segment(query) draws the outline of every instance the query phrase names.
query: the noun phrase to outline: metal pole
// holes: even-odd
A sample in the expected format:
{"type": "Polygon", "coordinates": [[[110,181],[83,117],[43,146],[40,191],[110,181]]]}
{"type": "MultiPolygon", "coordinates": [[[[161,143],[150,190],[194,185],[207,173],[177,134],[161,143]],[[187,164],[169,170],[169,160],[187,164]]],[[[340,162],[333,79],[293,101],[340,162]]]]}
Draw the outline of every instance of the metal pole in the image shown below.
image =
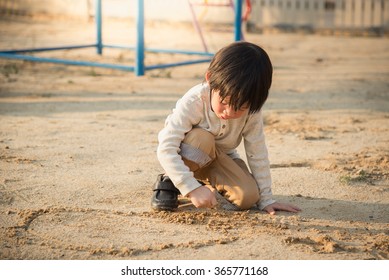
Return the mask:
{"type": "Polygon", "coordinates": [[[101,55],[102,53],[103,46],[102,41],[102,9],[101,0],[96,0],[95,2],[96,8],[95,13],[95,17],[97,36],[97,40],[96,45],[97,49],[97,53],[101,55]]]}
{"type": "Polygon", "coordinates": [[[235,41],[239,41],[242,40],[242,34],[241,30],[242,22],[241,20],[242,16],[242,0],[235,0],[235,37],[235,41]]]}
{"type": "Polygon", "coordinates": [[[90,44],[88,45],[77,45],[69,46],[55,47],[39,48],[25,49],[7,50],[0,50],[0,53],[5,53],[12,54],[28,52],[35,52],[52,51],[70,49],[76,49],[85,48],[96,47],[96,44],[90,44]]]}
{"type": "Polygon", "coordinates": [[[199,34],[200,37],[202,42],[203,47],[205,52],[208,52],[207,44],[205,42],[204,36],[203,36],[201,28],[197,19],[196,14],[193,7],[192,3],[188,0],[188,5],[189,5],[192,17],[193,24],[195,28],[199,34]]]}
{"type": "Polygon", "coordinates": [[[144,75],[145,66],[144,65],[144,0],[138,0],[137,19],[137,34],[136,55],[136,59],[135,72],[136,76],[140,76],[144,75]]]}
{"type": "Polygon", "coordinates": [[[127,71],[134,71],[134,67],[132,66],[128,66],[115,64],[111,64],[92,62],[82,61],[53,58],[37,57],[33,56],[16,54],[4,53],[0,53],[0,57],[3,58],[34,61],[39,62],[56,63],[68,65],[86,66],[97,67],[101,67],[105,68],[122,70],[127,71]]]}

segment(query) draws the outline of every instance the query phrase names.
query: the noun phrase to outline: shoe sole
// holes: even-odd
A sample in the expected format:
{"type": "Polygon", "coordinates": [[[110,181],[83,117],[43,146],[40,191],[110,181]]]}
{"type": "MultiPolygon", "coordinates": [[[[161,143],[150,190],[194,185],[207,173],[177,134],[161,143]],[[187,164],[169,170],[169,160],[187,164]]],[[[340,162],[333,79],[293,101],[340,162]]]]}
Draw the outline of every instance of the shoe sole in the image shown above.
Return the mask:
{"type": "Polygon", "coordinates": [[[151,205],[151,208],[156,211],[173,211],[178,208],[178,206],[176,207],[161,206],[159,205],[151,205]]]}

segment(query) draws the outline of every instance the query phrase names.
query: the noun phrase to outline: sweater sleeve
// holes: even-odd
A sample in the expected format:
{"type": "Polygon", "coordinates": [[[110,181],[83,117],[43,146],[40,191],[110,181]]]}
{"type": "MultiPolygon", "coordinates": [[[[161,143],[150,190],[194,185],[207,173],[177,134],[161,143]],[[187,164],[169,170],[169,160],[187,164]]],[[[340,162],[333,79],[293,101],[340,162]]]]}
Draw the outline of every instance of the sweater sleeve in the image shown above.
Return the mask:
{"type": "Polygon", "coordinates": [[[265,138],[263,130],[262,112],[250,115],[243,131],[244,143],[247,159],[250,169],[257,183],[260,193],[260,199],[258,206],[261,210],[265,207],[275,202],[272,198],[270,166],[268,158],[268,153],[265,141],[265,138]]]}
{"type": "Polygon", "coordinates": [[[186,133],[190,131],[194,125],[198,124],[201,120],[203,107],[203,103],[200,97],[194,94],[186,94],[177,103],[175,108],[166,120],[164,128],[160,132],[158,136],[159,144],[157,150],[157,156],[161,165],[174,184],[180,191],[183,196],[195,189],[202,185],[195,179],[193,174],[185,164],[179,154],[180,150],[180,145],[184,138],[186,133]]]}

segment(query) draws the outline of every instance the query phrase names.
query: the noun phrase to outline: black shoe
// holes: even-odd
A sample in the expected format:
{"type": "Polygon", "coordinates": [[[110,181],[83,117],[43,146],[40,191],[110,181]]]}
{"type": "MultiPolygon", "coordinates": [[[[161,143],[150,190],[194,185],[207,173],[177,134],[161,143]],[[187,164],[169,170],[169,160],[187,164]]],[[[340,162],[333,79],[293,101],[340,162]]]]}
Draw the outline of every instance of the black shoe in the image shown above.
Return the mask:
{"type": "Polygon", "coordinates": [[[163,211],[172,211],[178,207],[178,196],[180,192],[174,185],[168,176],[162,175],[164,174],[159,174],[156,182],[153,188],[153,193],[151,201],[151,206],[154,210],[163,211]]]}

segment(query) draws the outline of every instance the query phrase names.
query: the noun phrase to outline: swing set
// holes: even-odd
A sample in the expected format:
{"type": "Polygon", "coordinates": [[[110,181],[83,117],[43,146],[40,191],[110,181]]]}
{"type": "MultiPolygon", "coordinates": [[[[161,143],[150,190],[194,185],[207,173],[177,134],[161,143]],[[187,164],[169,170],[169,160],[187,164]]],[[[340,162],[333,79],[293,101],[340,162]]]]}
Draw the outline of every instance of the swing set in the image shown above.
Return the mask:
{"type": "MultiPolygon", "coordinates": [[[[193,23],[195,28],[199,35],[205,52],[208,52],[208,47],[205,41],[201,27],[199,23],[199,19],[203,19],[208,11],[208,7],[231,7],[236,14],[235,7],[233,0],[221,1],[214,2],[214,1],[205,0],[199,1],[187,0],[190,8],[193,23]],[[196,13],[194,7],[199,6],[205,7],[204,8],[198,17],[196,13]]],[[[245,0],[246,8],[241,18],[243,22],[247,21],[252,9],[251,0],[245,0]]],[[[245,39],[242,32],[241,34],[241,40],[245,39]]]]}
{"type": "Polygon", "coordinates": [[[242,0],[230,0],[226,3],[213,3],[209,0],[205,0],[196,3],[191,0],[188,0],[192,15],[194,25],[201,39],[205,51],[194,51],[167,49],[161,49],[145,48],[144,39],[144,0],[137,0],[136,35],[136,42],[135,46],[125,46],[109,45],[103,44],[102,33],[102,0],[95,0],[95,15],[96,37],[96,42],[92,44],[51,47],[26,49],[0,50],[0,58],[10,59],[25,60],[38,62],[55,63],[69,65],[97,67],[121,70],[134,72],[136,76],[143,76],[146,70],[150,70],[209,62],[214,54],[208,51],[198,19],[193,7],[196,5],[201,5],[207,8],[210,7],[230,6],[234,11],[235,16],[234,21],[234,40],[239,41],[243,39],[241,28],[242,20],[246,20],[251,10],[251,5],[250,0],[246,0],[246,9],[242,17],[242,0]],[[114,48],[135,50],[135,65],[124,65],[65,59],[41,57],[25,54],[27,53],[88,48],[96,48],[97,55],[102,55],[104,48],[114,48]],[[145,52],[166,53],[172,53],[201,56],[202,58],[189,60],[173,63],[150,65],[145,65],[144,59],[145,57],[145,52]]]}

